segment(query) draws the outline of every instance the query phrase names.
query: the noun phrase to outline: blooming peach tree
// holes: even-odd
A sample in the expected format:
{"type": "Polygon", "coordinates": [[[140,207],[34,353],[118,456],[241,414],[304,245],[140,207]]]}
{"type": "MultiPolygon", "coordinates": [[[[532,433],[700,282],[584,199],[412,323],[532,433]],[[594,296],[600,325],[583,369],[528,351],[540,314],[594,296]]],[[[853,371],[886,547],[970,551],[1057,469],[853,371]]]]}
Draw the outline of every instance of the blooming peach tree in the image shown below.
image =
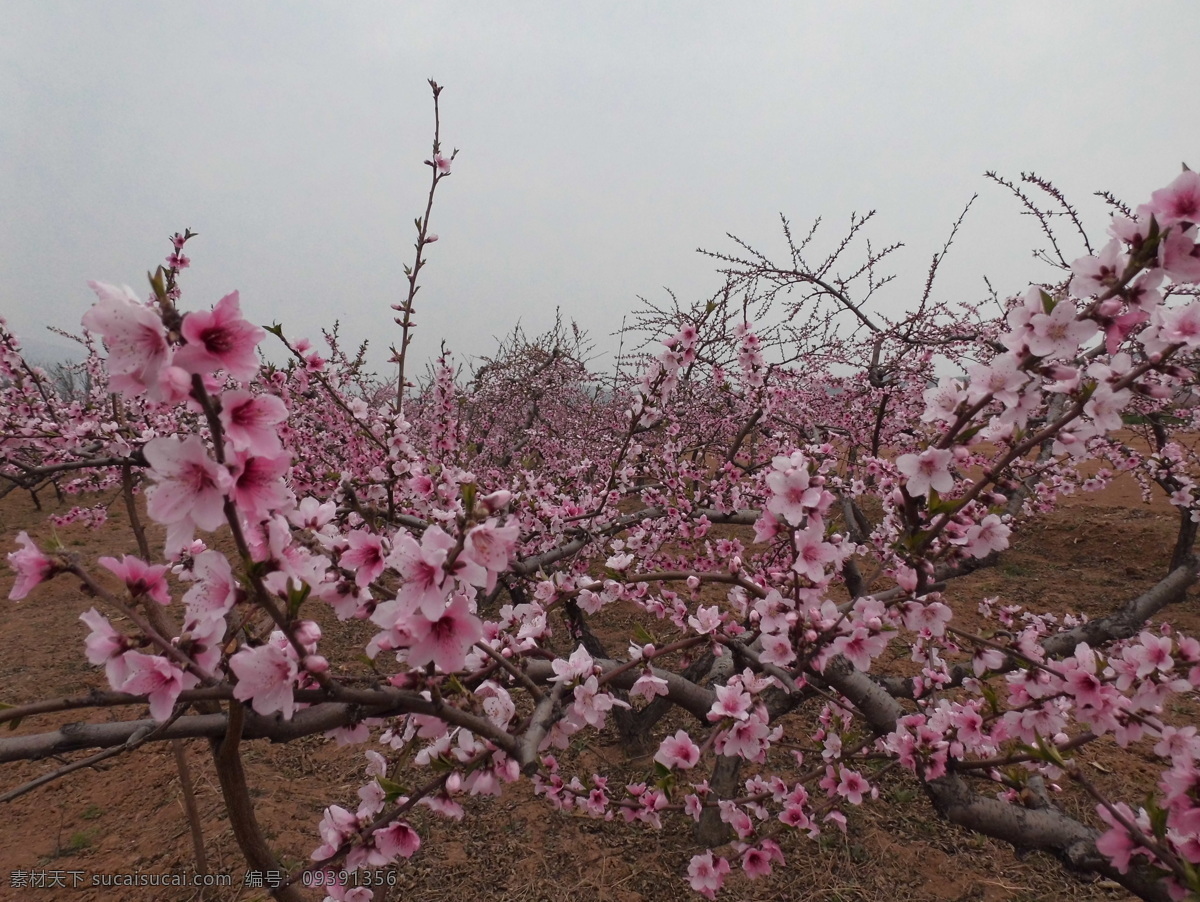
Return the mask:
{"type": "MultiPolygon", "coordinates": [[[[136,552],[95,562],[123,587],[112,591],[89,561],[15,536],[13,600],[68,572],[97,600],[83,616],[86,659],[103,670],[111,691],[5,707],[2,722],[69,708],[123,708],[131,717],[0,739],[0,761],[95,749],[104,756],[150,741],[208,738],[235,835],[252,867],[279,866],[256,823],[239,751],[245,742],[320,734],[365,746],[365,780],[355,805],[330,804],[316,828],[311,863],[273,892],[297,900],[315,883],[332,899],[362,902],[373,894],[343,874],[413,856],[422,841],[408,817],[416,805],[462,819],[463,800],[526,778],[549,806],[659,828],[666,817],[695,820],[700,850],[685,867],[690,886],[713,899],[735,866],[754,879],[784,864],[781,835],[846,830],[846,810],[876,798],[882,772],[897,764],[918,779],[935,811],[957,824],[1116,880],[1143,899],[1180,898],[1200,890],[1200,737],[1167,717],[1171,697],[1200,689],[1200,643],[1156,619],[1197,580],[1193,551],[1200,491],[1191,435],[1200,416],[1192,387],[1200,338],[1200,175],[1186,170],[1135,210],[1117,206],[1105,245],[1095,251],[1073,211],[1050,184],[1027,178],[1068,211],[1085,253],[1068,261],[1044,211],[1006,182],[1046,227],[1062,277],[995,304],[952,308],[930,300],[939,254],[916,312],[894,320],[869,309],[887,247],[844,276],[838,266],[867,221],[859,217],[830,257],[809,262],[814,231],[798,242],[784,222],[790,257],[780,265],[747,247],[718,255],[724,286],[697,305],[646,306],[631,332],[648,340],[608,378],[587,371],[585,337],[563,325],[536,339],[517,331],[467,379],[444,350],[420,386],[405,371],[435,190],[453,168],[435,136],[429,197],[398,317],[397,378],[380,381],[330,332],[323,348],[251,322],[236,291],[207,309],[184,309],[179,282],[192,232],[179,233],[145,300],[127,287],[93,282],[97,302],[83,318],[90,391],[66,400],[0,328],[0,475],[7,490],[123,491],[135,526],[136,552]],[[1180,510],[1179,537],[1162,580],[1100,620],[1024,609],[1000,598],[951,601],[948,583],[996,560],[1025,522],[1071,492],[1103,487],[1111,467],[1128,471],[1180,510]],[[644,779],[624,785],[573,769],[572,737],[605,728],[655,749],[644,779]],[[1161,766],[1153,799],[1110,799],[1081,766],[1106,741],[1124,750],[1140,742],[1161,766]],[[370,624],[369,669],[325,658],[322,637],[351,620],[370,624]],[[1052,798],[1070,784],[1093,797],[1093,821],[1072,818],[1052,798]],[[257,352],[271,332],[290,355],[287,365],[264,365],[257,352]],[[137,493],[166,540],[152,548],[138,518],[137,493]],[[400,785],[402,759],[428,772],[422,785],[400,785]],[[606,615],[619,610],[637,626],[619,636],[606,615]],[[1143,451],[1119,439],[1128,427],[1145,433],[1143,451]],[[1080,464],[1097,459],[1109,466],[1085,476],[1080,464]]],[[[77,508],[65,518],[102,522],[101,510],[77,508]]]]}

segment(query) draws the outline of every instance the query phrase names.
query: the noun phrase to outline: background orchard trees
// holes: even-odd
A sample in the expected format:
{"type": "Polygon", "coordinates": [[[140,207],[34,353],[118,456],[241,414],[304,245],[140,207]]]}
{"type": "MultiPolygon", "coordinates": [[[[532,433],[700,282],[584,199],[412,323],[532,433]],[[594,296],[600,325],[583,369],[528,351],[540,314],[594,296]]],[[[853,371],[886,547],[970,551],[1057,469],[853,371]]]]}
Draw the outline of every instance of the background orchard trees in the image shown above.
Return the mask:
{"type": "Polygon", "coordinates": [[[962,826],[1115,880],[1142,898],[1180,898],[1199,888],[1200,837],[1195,726],[1173,721],[1169,703],[1200,686],[1200,643],[1159,620],[1195,580],[1194,356],[1200,344],[1199,176],[1186,171],[1136,209],[1117,208],[1105,243],[1093,242],[1054,187],[1031,176],[1011,190],[1031,211],[1034,188],[1064,208],[1078,252],[1038,212],[1063,280],[959,307],[934,300],[940,250],[912,312],[890,316],[871,303],[892,245],[873,251],[861,216],[824,258],[783,221],[788,258],[775,262],[744,244],[716,254],[722,288],[699,303],[648,304],[633,322],[617,374],[591,372],[587,338],[561,321],[534,339],[518,328],[468,372],[445,349],[413,386],[409,344],[435,189],[453,168],[435,135],[430,189],[399,314],[398,378],[375,379],[332,331],[319,346],[259,320],[235,291],[209,307],[185,301],[179,282],[194,233],[179,233],[145,300],[126,287],[93,282],[99,301],[83,319],[92,352],[78,393],[58,392],[4,333],[1,476],[10,488],[109,495],[67,516],[101,523],[105,504],[120,497],[133,527],[128,554],[93,561],[16,535],[14,601],[48,580],[91,597],[84,653],[109,686],[82,697],[22,701],[0,715],[22,731],[0,741],[4,761],[81,752],[110,758],[144,743],[205,738],[238,845],[255,869],[280,865],[258,822],[242,758],[246,743],[322,734],[366,749],[359,799],[331,799],[314,835],[310,866],[292,869],[277,898],[302,898],[313,883],[336,899],[367,900],[372,891],[345,877],[414,856],[422,844],[413,809],[461,819],[465,801],[524,779],[554,808],[654,828],[673,818],[694,820],[701,851],[685,866],[691,887],[712,898],[735,867],[755,879],[783,863],[788,838],[846,830],[848,810],[872,801],[889,771],[910,772],[939,814],[962,826]],[[1169,569],[1106,616],[1089,619],[953,592],[954,579],[995,561],[1032,519],[1072,492],[1102,487],[1113,473],[1095,462],[1130,471],[1181,510],[1169,569]],[[1151,756],[1158,771],[1153,799],[1109,797],[1084,768],[1100,748],[1151,756]],[[575,743],[611,726],[629,747],[653,752],[642,779],[618,783],[582,764],[575,743]],[[80,708],[96,716],[70,730],[37,730],[37,715],[80,708]],[[265,366],[256,353],[271,332],[289,360],[265,366]],[[333,655],[344,632],[363,636],[358,654],[333,655]],[[142,518],[166,530],[151,544],[142,518]],[[1087,796],[1085,816],[1061,803],[1087,796]]]}

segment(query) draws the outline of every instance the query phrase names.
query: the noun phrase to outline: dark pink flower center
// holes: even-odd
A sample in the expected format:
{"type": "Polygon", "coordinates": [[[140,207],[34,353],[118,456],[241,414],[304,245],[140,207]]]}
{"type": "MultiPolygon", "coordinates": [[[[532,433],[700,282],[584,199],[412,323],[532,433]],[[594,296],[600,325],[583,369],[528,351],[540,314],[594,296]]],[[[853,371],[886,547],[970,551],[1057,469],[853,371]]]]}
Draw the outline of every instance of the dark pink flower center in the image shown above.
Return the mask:
{"type": "Polygon", "coordinates": [[[200,334],[200,341],[208,351],[216,355],[227,353],[235,347],[235,338],[230,330],[223,326],[213,326],[204,330],[200,334]]]}

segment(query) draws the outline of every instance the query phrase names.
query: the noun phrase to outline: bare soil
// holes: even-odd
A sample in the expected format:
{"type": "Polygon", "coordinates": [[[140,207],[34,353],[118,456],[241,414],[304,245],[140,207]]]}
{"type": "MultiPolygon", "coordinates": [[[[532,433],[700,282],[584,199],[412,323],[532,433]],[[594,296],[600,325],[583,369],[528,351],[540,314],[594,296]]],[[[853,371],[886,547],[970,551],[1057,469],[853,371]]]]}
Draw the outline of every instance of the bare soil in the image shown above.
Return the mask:
{"type": "MultiPolygon", "coordinates": [[[[266,901],[266,890],[242,885],[245,867],[226,820],[207,743],[186,743],[211,873],[232,876],[232,888],[94,887],[95,876],[112,874],[183,874],[196,865],[171,746],[157,743],[68,775],[0,806],[0,899],[266,901]],[[19,871],[62,876],[67,888],[16,888],[10,874],[19,871]]],[[[662,832],[557,813],[520,783],[498,800],[471,800],[463,823],[448,822],[421,810],[413,820],[424,841],[420,853],[395,867],[396,885],[376,897],[385,900],[597,900],[661,902],[696,899],[685,880],[687,862],[698,849],[690,824],[672,818],[662,832]]],[[[754,884],[733,872],[723,898],[766,900],[961,900],[1123,900],[1128,894],[1111,883],[1073,876],[1043,854],[1018,855],[1011,849],[938,820],[914,781],[894,771],[883,778],[880,800],[850,811],[847,835],[832,830],[816,841],[780,833],[789,866],[754,884]]],[[[1123,476],[1102,494],[1076,496],[1025,530],[997,565],[950,584],[948,596],[968,619],[982,596],[992,596],[1042,609],[1101,616],[1164,576],[1177,520],[1166,503],[1143,504],[1134,482],[1123,476]]],[[[286,867],[299,866],[319,843],[316,825],[327,803],[355,807],[363,768],[362,750],[314,737],[284,746],[255,741],[243,747],[259,819],[286,867]]],[[[85,628],[77,617],[94,604],[70,578],[58,578],[18,603],[0,601],[0,701],[12,704],[106,688],[102,672],[82,658],[85,628]]],[[[648,778],[654,768],[648,752],[626,748],[609,732],[576,744],[563,760],[584,777],[594,769],[608,770],[614,787],[648,778]]],[[[1104,745],[1092,756],[1098,784],[1134,801],[1151,788],[1156,771],[1143,748],[1126,754],[1104,745]]],[[[57,529],[59,539],[86,560],[136,550],[120,502],[115,501],[109,527],[96,532],[77,526],[57,529]]],[[[0,503],[0,539],[6,552],[22,528],[41,543],[52,537],[46,514],[71,506],[44,500],[44,512],[14,493],[0,503]]],[[[145,716],[144,710],[112,709],[28,718],[10,735],[44,731],[76,720],[145,716]]],[[[61,767],[64,761],[51,760],[0,765],[0,794],[61,767]]],[[[325,646],[348,651],[365,637],[330,620],[325,646]]],[[[1194,596],[1169,616],[1185,632],[1200,632],[1194,596]]],[[[1183,721],[1200,721],[1195,699],[1186,699],[1168,714],[1183,721]]],[[[1059,798],[1063,806],[1091,820],[1089,806],[1069,791],[1059,798]]],[[[11,588],[11,572],[0,566],[0,598],[11,588]]]]}

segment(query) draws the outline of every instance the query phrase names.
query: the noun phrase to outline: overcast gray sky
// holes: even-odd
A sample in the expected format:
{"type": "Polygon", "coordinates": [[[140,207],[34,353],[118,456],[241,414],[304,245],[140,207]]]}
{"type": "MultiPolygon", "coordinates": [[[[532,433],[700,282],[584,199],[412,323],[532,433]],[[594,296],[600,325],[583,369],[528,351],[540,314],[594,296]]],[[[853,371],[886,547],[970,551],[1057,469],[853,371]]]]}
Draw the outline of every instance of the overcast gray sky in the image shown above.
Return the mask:
{"type": "Polygon", "coordinates": [[[1200,158],[1200,124],[1195,97],[1196,4],[1191,0],[1152,3],[719,3],[73,2],[2,0],[0,21],[0,313],[24,336],[49,323],[74,330],[92,298],[87,279],[124,283],[145,292],[145,275],[168,251],[167,235],[186,226],[198,231],[184,283],[184,308],[206,306],[237,287],[248,317],[312,337],[338,317],[348,340],[373,339],[380,350],[397,337],[388,306],[403,295],[403,271],[427,186],[432,110],[426,78],[443,83],[443,142],[461,150],[451,178],[442,184],[431,227],[442,239],[432,247],[418,302],[418,357],[426,359],[444,337],[461,358],[486,352],[519,318],[533,333],[550,326],[556,305],[591,332],[603,352],[616,347],[609,335],[641,295],[660,300],[667,285],[686,298],[707,296],[719,282],[695,247],[728,248],[727,230],[769,250],[779,248],[778,213],[800,224],[820,215],[839,229],[853,211],[878,210],[875,242],[905,241],[885,303],[898,310],[919,294],[926,265],[971,193],[981,192],[937,296],[978,298],[985,273],[1007,294],[1046,274],[1028,257],[1039,236],[1009,196],[982,177],[989,168],[1013,177],[1028,169],[1053,179],[1099,224],[1104,213],[1090,192],[1105,187],[1135,204],[1200,158]]]}

